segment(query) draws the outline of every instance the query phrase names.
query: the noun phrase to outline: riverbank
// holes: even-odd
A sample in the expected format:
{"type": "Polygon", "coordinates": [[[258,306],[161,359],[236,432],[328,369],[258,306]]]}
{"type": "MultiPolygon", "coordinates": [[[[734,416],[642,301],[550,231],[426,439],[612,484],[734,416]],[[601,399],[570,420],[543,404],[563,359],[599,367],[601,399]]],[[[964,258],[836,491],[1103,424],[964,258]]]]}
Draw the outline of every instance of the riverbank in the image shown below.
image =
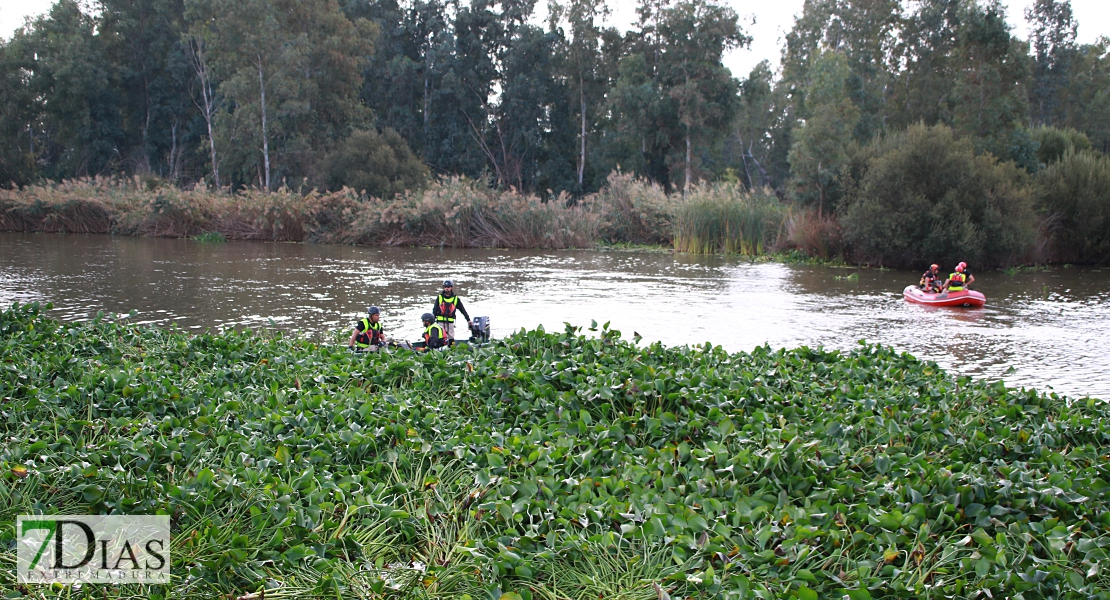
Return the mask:
{"type": "MultiPolygon", "coordinates": [[[[486,348],[439,353],[353,356],[342,347],[250,332],[196,335],[103,320],[79,324],[55,323],[35,304],[0,312],[0,340],[6,349],[0,380],[5,444],[0,451],[0,521],[10,537],[14,516],[31,511],[169,513],[174,519],[172,590],[117,587],[109,595],[216,597],[316,598],[380,594],[414,598],[591,597],[640,592],[651,597],[717,597],[899,594],[941,598],[989,591],[996,597],[1108,597],[1104,547],[1110,544],[1107,465],[1110,407],[1094,400],[1079,401],[950,376],[933,364],[869,344],[848,352],[807,349],[729,353],[717,346],[671,347],[637,345],[613,331],[518,332],[486,348]]],[[[11,570],[1,570],[0,589],[16,590],[11,570]]]]}
{"type": "Polygon", "coordinates": [[[687,199],[665,194],[659,187],[615,172],[603,190],[574,202],[566,195],[545,199],[512,191],[495,190],[473,181],[457,178],[442,180],[421,191],[401,193],[389,201],[373,198],[347,188],[335,193],[244,190],[234,194],[202,188],[182,189],[142,180],[91,179],[0,190],[0,231],[92,233],[155,237],[197,237],[203,239],[286,241],[349,245],[559,249],[607,246],[667,246],[697,253],[725,252],[758,255],[778,248],[789,239],[784,228],[789,211],[769,193],[748,193],[738,185],[718,184],[695,188],[687,199]]]}

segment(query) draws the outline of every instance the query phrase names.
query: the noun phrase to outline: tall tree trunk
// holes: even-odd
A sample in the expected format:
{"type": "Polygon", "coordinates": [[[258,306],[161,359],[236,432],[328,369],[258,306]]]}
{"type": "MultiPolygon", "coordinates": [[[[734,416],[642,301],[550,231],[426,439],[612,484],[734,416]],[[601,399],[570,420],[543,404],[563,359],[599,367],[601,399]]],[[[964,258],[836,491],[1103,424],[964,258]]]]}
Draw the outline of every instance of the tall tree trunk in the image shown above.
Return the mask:
{"type": "Polygon", "coordinates": [[[578,192],[583,193],[583,183],[586,158],[586,104],[584,96],[584,82],[580,73],[580,96],[581,118],[580,147],[580,156],[578,168],[578,192]]]}
{"type": "MultiPolygon", "coordinates": [[[[683,188],[683,197],[687,196],[689,190],[691,175],[691,161],[692,157],[690,131],[690,118],[688,114],[683,115],[685,123],[685,142],[686,146],[685,161],[684,183],[683,188]]],[[[689,74],[687,71],[685,75],[686,94],[684,94],[684,105],[685,103],[685,98],[688,97],[689,83],[689,74]]],[[[687,107],[683,106],[683,112],[687,114],[687,107]]]]}
{"type": "Polygon", "coordinates": [[[823,219],[823,207],[825,196],[825,188],[821,182],[821,171],[822,163],[819,161],[817,169],[816,185],[819,192],[819,208],[818,213],[819,221],[823,219]]]}
{"type": "Polygon", "coordinates": [[[177,132],[178,122],[177,117],[174,117],[171,128],[171,137],[172,143],[169,158],[169,166],[170,170],[169,175],[169,181],[176,183],[177,181],[177,157],[178,151],[176,130],[177,132]]]}
{"type": "Polygon", "coordinates": [[[687,126],[685,140],[686,145],[685,164],[683,195],[685,197],[689,190],[691,175],[691,140],[689,130],[689,126],[687,126]]]}
{"type": "Polygon", "coordinates": [[[149,76],[144,74],[145,115],[144,123],[141,128],[142,146],[142,161],[140,167],[144,172],[149,173],[152,171],[150,164],[149,153],[149,130],[152,110],[151,103],[149,76]]]}
{"type": "Polygon", "coordinates": [[[199,40],[191,40],[190,46],[193,65],[201,84],[202,99],[204,104],[203,113],[206,122],[210,151],[213,179],[216,189],[220,188],[220,181],[216,148],[213,133],[213,121],[216,108],[211,85],[211,80],[202,44],[199,40]]]}
{"type": "Polygon", "coordinates": [[[256,54],[258,60],[257,64],[259,72],[260,86],[261,110],[262,139],[263,143],[264,173],[265,171],[264,189],[270,191],[270,161],[268,149],[267,120],[266,99],[262,63],[260,54],[256,54]]]}
{"type": "Polygon", "coordinates": [[[425,59],[424,74],[423,107],[423,133],[426,138],[428,132],[430,105],[430,73],[433,63],[432,52],[429,44],[425,59]]]}

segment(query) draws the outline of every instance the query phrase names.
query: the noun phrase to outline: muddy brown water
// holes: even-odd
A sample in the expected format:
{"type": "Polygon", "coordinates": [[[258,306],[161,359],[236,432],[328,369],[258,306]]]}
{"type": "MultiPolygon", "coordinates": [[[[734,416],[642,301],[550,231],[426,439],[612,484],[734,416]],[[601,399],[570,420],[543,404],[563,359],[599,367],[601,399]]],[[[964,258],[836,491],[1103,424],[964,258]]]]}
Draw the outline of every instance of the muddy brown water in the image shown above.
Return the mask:
{"type": "Polygon", "coordinates": [[[117,314],[137,310],[131,322],[164,326],[175,324],[186,330],[276,327],[331,339],[370,304],[380,305],[388,334],[414,340],[420,333],[419,314],[429,311],[443,278],[453,278],[471,316],[489,315],[495,338],[522,327],[562,331],[564,322],[580,325],[609,322],[629,339],[633,333],[671,345],[712,342],[737,352],[757,346],[851,348],[862,338],[934,360],[950,371],[1081,397],[1110,397],[1110,269],[1063,267],[1014,274],[972,271],[988,301],[983,309],[930,308],[905,303],[900,291],[919,277],[917,272],[750,263],[740,258],[629,251],[528,251],[358,247],[256,242],[203,243],[189,240],[133,238],[98,235],[0,233],[0,304],[37,301],[54,303],[53,316],[65,320],[89,320],[99,311],[117,314]]]}

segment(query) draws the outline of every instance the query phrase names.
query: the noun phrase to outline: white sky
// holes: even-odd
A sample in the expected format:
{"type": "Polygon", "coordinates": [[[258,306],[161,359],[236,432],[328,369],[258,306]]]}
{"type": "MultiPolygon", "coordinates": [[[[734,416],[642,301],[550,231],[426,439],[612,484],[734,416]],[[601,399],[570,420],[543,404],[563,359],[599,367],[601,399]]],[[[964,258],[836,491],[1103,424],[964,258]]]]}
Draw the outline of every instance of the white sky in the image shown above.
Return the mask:
{"type": "MultiPolygon", "coordinates": [[[[793,26],[793,16],[801,11],[804,0],[772,0],[761,2],[749,0],[725,0],[740,16],[745,29],[754,39],[751,48],[733,51],[725,59],[725,63],[737,78],[744,78],[759,61],[767,58],[776,68],[779,62],[782,36],[793,26]]],[[[1072,0],[1073,12],[1079,24],[1078,35],[1079,43],[1091,43],[1101,36],[1110,37],[1110,0],[1072,0]]],[[[38,15],[48,11],[53,0],[0,0],[0,37],[9,38],[14,31],[23,24],[26,17],[38,15]]],[[[612,16],[609,23],[625,30],[636,20],[634,1],[609,0],[612,16]]],[[[1024,9],[1032,4],[1033,0],[1003,0],[1009,11],[1009,20],[1019,37],[1027,38],[1028,30],[1024,17],[1024,9]]],[[[542,0],[537,2],[537,12],[546,12],[546,2],[542,0]]]]}

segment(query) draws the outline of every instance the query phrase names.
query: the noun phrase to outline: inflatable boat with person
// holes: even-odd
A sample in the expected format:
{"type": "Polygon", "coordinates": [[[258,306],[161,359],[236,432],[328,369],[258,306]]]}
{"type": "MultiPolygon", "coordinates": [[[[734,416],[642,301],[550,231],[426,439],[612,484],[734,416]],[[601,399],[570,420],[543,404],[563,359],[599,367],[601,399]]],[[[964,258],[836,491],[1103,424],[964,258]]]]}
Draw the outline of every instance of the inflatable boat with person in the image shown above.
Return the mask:
{"type": "Polygon", "coordinates": [[[915,285],[909,285],[904,289],[903,294],[905,300],[913,303],[932,306],[951,307],[981,307],[985,305],[986,298],[982,293],[972,290],[965,290],[950,292],[945,291],[937,293],[928,292],[915,285]]]}

